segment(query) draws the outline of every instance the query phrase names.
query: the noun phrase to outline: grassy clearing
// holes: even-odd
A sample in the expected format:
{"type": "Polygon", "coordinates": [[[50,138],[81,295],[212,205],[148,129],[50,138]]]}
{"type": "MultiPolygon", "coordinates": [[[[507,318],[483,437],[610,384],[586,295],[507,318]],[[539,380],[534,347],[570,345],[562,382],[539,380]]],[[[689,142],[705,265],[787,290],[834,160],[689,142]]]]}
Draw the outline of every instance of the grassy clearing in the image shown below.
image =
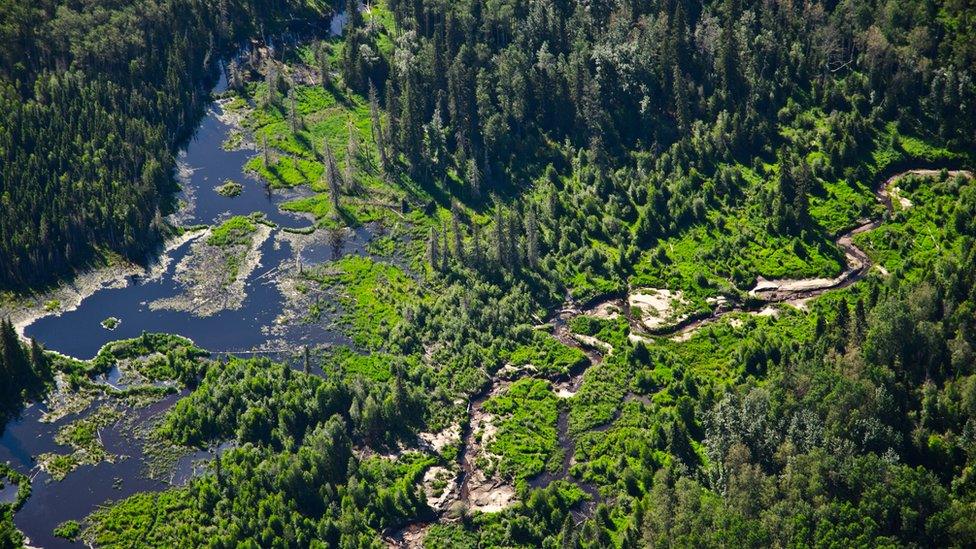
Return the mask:
{"type": "Polygon", "coordinates": [[[488,445],[488,449],[502,458],[498,465],[499,472],[506,478],[518,483],[537,475],[545,470],[556,471],[561,464],[562,452],[559,447],[556,425],[558,417],[558,399],[552,391],[550,383],[542,380],[526,378],[515,382],[505,391],[484,403],[484,409],[494,415],[494,425],[497,429],[493,439],[488,445]]]}
{"type": "Polygon", "coordinates": [[[883,206],[875,200],[872,190],[862,183],[849,184],[843,180],[833,182],[825,182],[823,195],[810,197],[810,213],[812,218],[830,234],[839,234],[856,225],[859,219],[870,218],[877,216],[882,212],[883,206]]]}
{"type": "Polygon", "coordinates": [[[570,347],[560,342],[550,335],[539,331],[532,331],[530,343],[518,347],[508,356],[507,361],[512,365],[518,367],[533,365],[541,375],[551,375],[566,374],[586,364],[588,360],[585,354],[577,348],[570,347]]]}
{"type": "Polygon", "coordinates": [[[963,239],[959,238],[957,231],[973,221],[976,201],[976,183],[964,178],[951,178],[906,176],[897,181],[902,195],[908,198],[913,204],[910,208],[897,210],[893,217],[874,230],[856,236],[855,241],[876,263],[882,266],[894,276],[910,284],[918,283],[931,274],[928,269],[938,257],[955,254],[962,257],[963,239]]]}
{"type": "Polygon", "coordinates": [[[629,332],[629,325],[626,319],[622,315],[612,319],[595,317],[585,315],[581,315],[572,319],[569,325],[570,330],[574,333],[582,335],[594,337],[599,340],[609,344],[615,348],[626,344],[629,332]]]}
{"type": "Polygon", "coordinates": [[[868,166],[871,176],[876,178],[893,166],[908,161],[917,161],[928,164],[957,161],[972,160],[971,154],[957,152],[930,143],[918,137],[900,134],[895,123],[889,123],[883,132],[879,132],[874,141],[874,148],[871,154],[872,161],[868,166]]]}
{"type": "Polygon", "coordinates": [[[428,531],[424,539],[424,549],[477,549],[479,546],[479,539],[476,534],[465,529],[462,526],[448,523],[444,524],[439,523],[432,526],[428,531]]]}
{"type": "Polygon", "coordinates": [[[159,492],[142,492],[125,499],[121,504],[101,507],[88,517],[87,521],[90,526],[84,532],[84,538],[100,546],[169,546],[174,539],[195,540],[195,544],[206,545],[205,539],[212,541],[215,532],[208,532],[198,520],[199,512],[193,499],[187,497],[188,489],[177,488],[159,492]],[[189,528],[198,529],[190,535],[184,533],[189,528]]]}
{"type": "Polygon", "coordinates": [[[357,256],[347,256],[337,261],[315,270],[306,271],[306,277],[333,289],[337,293],[344,311],[340,321],[347,329],[355,344],[364,349],[379,349],[386,343],[390,331],[401,319],[400,306],[419,299],[419,292],[414,281],[397,266],[374,261],[369,258],[357,256]]]}
{"type": "Polygon", "coordinates": [[[249,244],[251,236],[256,232],[257,228],[253,219],[247,216],[238,215],[230,218],[211,230],[211,234],[208,238],[207,243],[212,246],[227,247],[249,244]]]}
{"type": "Polygon", "coordinates": [[[658,339],[654,347],[656,362],[674,368],[679,367],[717,384],[727,384],[736,380],[743,373],[747,362],[746,348],[755,347],[764,348],[766,340],[783,339],[800,342],[811,338],[813,334],[813,317],[790,307],[781,307],[778,317],[753,315],[744,313],[727,315],[718,322],[703,327],[686,341],[678,342],[663,338],[658,339]]]}
{"type": "MultiPolygon", "coordinates": [[[[721,166],[726,175],[709,179],[696,175],[701,180],[695,185],[723,196],[722,201],[700,201],[696,221],[673,236],[662,239],[656,246],[643,252],[634,267],[631,285],[682,290],[694,306],[690,312],[707,310],[706,298],[748,289],[753,286],[757,277],[774,278],[795,278],[837,275],[842,269],[842,255],[830,240],[829,235],[813,227],[798,235],[780,234],[771,224],[769,205],[775,195],[779,168],[778,164],[766,164],[753,168],[739,164],[721,166]]],[[[829,219],[828,223],[839,225],[846,224],[849,214],[840,214],[837,219],[829,219]]],[[[870,200],[869,196],[858,200],[857,207],[870,200]]],[[[832,206],[819,204],[824,211],[832,206]]],[[[841,188],[834,188],[834,192],[841,193],[841,188]]],[[[839,199],[852,198],[843,194],[839,199]]]]}
{"type": "Polygon", "coordinates": [[[417,357],[409,356],[403,357],[392,354],[379,352],[367,353],[360,353],[348,346],[338,346],[330,350],[327,360],[336,366],[345,378],[361,377],[374,382],[387,382],[393,374],[393,366],[395,362],[401,361],[406,370],[411,370],[419,366],[420,362],[417,357]]]}
{"type": "Polygon", "coordinates": [[[623,353],[615,352],[605,357],[600,364],[590,368],[585,373],[583,383],[574,397],[570,400],[569,423],[569,432],[574,438],[591,429],[607,424],[615,418],[621,403],[630,385],[631,372],[623,353]]]}

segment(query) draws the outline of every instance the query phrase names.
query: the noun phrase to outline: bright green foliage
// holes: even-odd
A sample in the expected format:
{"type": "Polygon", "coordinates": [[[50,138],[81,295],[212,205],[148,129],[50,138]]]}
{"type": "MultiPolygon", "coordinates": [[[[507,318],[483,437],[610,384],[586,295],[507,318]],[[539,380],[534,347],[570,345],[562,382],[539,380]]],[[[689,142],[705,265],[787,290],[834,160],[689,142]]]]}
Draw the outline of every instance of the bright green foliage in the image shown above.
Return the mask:
{"type": "Polygon", "coordinates": [[[246,216],[234,216],[221,223],[220,225],[212,229],[210,236],[208,238],[207,243],[213,246],[230,247],[250,242],[250,237],[256,230],[256,226],[253,220],[246,216]]]}
{"type": "Polygon", "coordinates": [[[882,207],[875,199],[871,190],[862,184],[851,185],[844,181],[824,183],[824,195],[811,197],[810,214],[829,234],[839,234],[857,224],[858,220],[877,216],[880,212],[882,207]]]}
{"type": "Polygon", "coordinates": [[[69,520],[57,526],[54,530],[54,534],[58,537],[70,540],[73,540],[77,538],[81,531],[81,526],[76,520],[69,520]]]}
{"type": "Polygon", "coordinates": [[[595,317],[584,315],[579,315],[572,319],[569,326],[572,332],[579,334],[593,337],[612,346],[622,346],[627,339],[627,335],[630,331],[628,321],[621,316],[612,319],[595,317]]]}
{"type": "Polygon", "coordinates": [[[496,429],[493,440],[488,444],[488,450],[503,457],[498,468],[503,477],[517,481],[523,481],[541,473],[545,470],[558,470],[561,463],[562,452],[558,446],[556,423],[558,415],[558,399],[554,394],[548,382],[536,379],[522,379],[515,382],[502,393],[485,402],[484,409],[495,417],[492,422],[496,429]]]}
{"type": "Polygon", "coordinates": [[[424,539],[424,549],[478,549],[478,538],[475,534],[468,531],[459,526],[450,524],[436,524],[431,527],[424,539]]]}
{"type": "Polygon", "coordinates": [[[347,327],[354,342],[363,349],[379,349],[385,345],[390,331],[401,319],[400,311],[403,306],[417,299],[416,283],[397,266],[374,261],[369,258],[358,256],[347,256],[328,266],[308,273],[307,277],[320,281],[324,286],[332,287],[344,309],[342,321],[347,327]]]}
{"type": "Polygon", "coordinates": [[[161,547],[179,541],[190,545],[205,544],[207,540],[212,538],[213,528],[204,529],[199,522],[200,517],[194,505],[195,501],[188,497],[189,488],[168,490],[158,493],[149,492],[135,495],[126,499],[119,505],[106,508],[93,514],[89,519],[91,525],[85,532],[85,537],[105,546],[139,545],[161,547]]]}
{"type": "Polygon", "coordinates": [[[971,243],[964,235],[973,231],[972,219],[976,211],[976,184],[973,180],[964,178],[919,177],[909,175],[894,182],[899,189],[899,197],[910,200],[911,206],[902,208],[897,198],[893,199],[897,212],[891,220],[874,230],[857,236],[854,240],[880,265],[900,279],[912,284],[918,284],[931,275],[930,266],[945,255],[960,257],[971,243]]]}
{"type": "Polygon", "coordinates": [[[542,375],[564,375],[579,368],[588,363],[586,355],[578,349],[565,345],[548,334],[538,331],[532,331],[529,343],[518,348],[512,352],[508,359],[509,363],[517,367],[532,365],[542,375]]]}

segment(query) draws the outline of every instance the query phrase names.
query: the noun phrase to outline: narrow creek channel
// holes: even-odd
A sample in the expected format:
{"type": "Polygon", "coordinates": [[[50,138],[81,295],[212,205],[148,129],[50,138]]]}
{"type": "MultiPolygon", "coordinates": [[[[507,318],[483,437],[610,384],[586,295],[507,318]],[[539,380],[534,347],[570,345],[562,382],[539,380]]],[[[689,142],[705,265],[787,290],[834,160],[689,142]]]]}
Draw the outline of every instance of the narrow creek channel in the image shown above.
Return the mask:
{"type": "MultiPolygon", "coordinates": [[[[873,264],[868,255],[853,243],[855,235],[878,228],[886,218],[862,220],[853,228],[837,236],[834,243],[845,253],[845,264],[841,274],[832,279],[761,280],[750,294],[754,299],[749,303],[723,304],[707,315],[691,318],[650,334],[631,317],[626,296],[597,298],[589,302],[594,306],[585,309],[568,297],[562,308],[552,317],[553,336],[563,343],[581,350],[586,354],[589,364],[562,380],[553,380],[553,388],[562,398],[572,398],[581,386],[586,371],[603,360],[603,353],[590,346],[582,344],[569,330],[569,324],[574,317],[611,303],[618,305],[635,333],[665,337],[688,335],[732,312],[756,311],[775,303],[794,303],[819,296],[828,291],[848,286],[866,277],[873,264]]],[[[459,463],[461,470],[457,500],[469,506],[472,502],[472,483],[478,472],[475,465],[477,447],[473,436],[481,417],[480,411],[485,402],[511,382],[494,376],[490,389],[470,401],[468,425],[464,428],[459,463]]],[[[595,485],[572,478],[569,472],[575,453],[575,443],[568,431],[569,417],[568,410],[562,408],[557,419],[558,444],[564,453],[560,469],[557,473],[545,472],[529,480],[529,487],[542,488],[557,480],[568,480],[577,484],[590,496],[590,501],[572,511],[577,522],[591,515],[600,495],[595,485]]],[[[442,514],[407,524],[387,536],[388,544],[395,547],[421,547],[424,533],[431,524],[443,518],[442,514]]],[[[875,190],[875,198],[884,205],[887,217],[894,213],[889,190],[898,179],[907,175],[935,175],[939,171],[931,169],[912,169],[897,173],[883,180],[875,190]]],[[[648,398],[632,394],[622,395],[622,401],[638,400],[647,405],[648,398]]],[[[973,173],[966,170],[949,171],[950,176],[973,177],[973,173]]],[[[593,430],[603,430],[612,426],[611,422],[593,430]]]]}

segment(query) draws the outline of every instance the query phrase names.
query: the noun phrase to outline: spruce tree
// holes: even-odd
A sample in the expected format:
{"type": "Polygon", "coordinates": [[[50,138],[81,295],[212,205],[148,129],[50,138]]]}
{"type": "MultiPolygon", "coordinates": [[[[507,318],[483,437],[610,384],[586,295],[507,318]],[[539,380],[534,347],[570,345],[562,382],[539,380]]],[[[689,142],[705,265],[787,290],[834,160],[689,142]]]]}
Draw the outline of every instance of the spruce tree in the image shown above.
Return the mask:
{"type": "Polygon", "coordinates": [[[471,266],[476,269],[481,269],[484,263],[484,253],[480,225],[475,221],[471,226],[472,239],[471,252],[471,266]]]}
{"type": "Polygon", "coordinates": [[[442,226],[441,233],[441,269],[444,273],[448,270],[449,266],[450,252],[450,248],[448,244],[448,236],[446,227],[442,226]]]}
{"type": "Polygon", "coordinates": [[[494,219],[494,234],[495,240],[494,244],[495,258],[497,264],[499,268],[507,267],[507,245],[505,237],[505,222],[503,213],[500,205],[496,205],[494,219]]]}
{"type": "Polygon", "coordinates": [[[289,122],[291,131],[293,134],[298,133],[300,126],[301,126],[297,112],[297,108],[294,88],[290,87],[288,92],[289,110],[289,122]]]}
{"type": "Polygon", "coordinates": [[[273,61],[267,61],[266,78],[266,83],[265,106],[277,105],[277,99],[278,75],[276,66],[273,61]]]}
{"type": "Polygon", "coordinates": [[[317,59],[321,85],[324,89],[328,89],[331,85],[331,67],[328,55],[328,47],[325,42],[321,42],[318,50],[317,59]]]}
{"type": "Polygon", "coordinates": [[[339,218],[340,208],[340,195],[342,183],[342,178],[338,169],[336,159],[326,138],[323,142],[323,160],[325,168],[323,173],[326,179],[329,190],[331,203],[334,211],[335,218],[339,218]]]}
{"type": "Polygon", "coordinates": [[[481,197],[481,187],[482,183],[481,178],[481,173],[474,159],[468,160],[467,177],[470,188],[472,198],[479,201],[481,197]]]}
{"type": "Polygon", "coordinates": [[[359,0],[346,0],[345,6],[346,18],[346,23],[344,32],[348,32],[353,31],[361,27],[363,22],[363,18],[359,8],[359,0]]]}
{"type": "Polygon", "coordinates": [[[347,123],[348,138],[347,143],[345,170],[345,182],[347,187],[350,191],[354,191],[358,189],[358,184],[355,178],[355,168],[359,157],[358,132],[350,117],[347,123]]]}
{"type": "Polygon", "coordinates": [[[436,271],[439,269],[440,263],[439,243],[437,231],[432,226],[429,231],[427,247],[427,261],[432,271],[436,271]]]}
{"type": "Polygon", "coordinates": [[[457,201],[452,201],[451,213],[452,217],[452,230],[454,242],[454,254],[459,262],[463,263],[464,259],[463,240],[460,225],[460,210],[457,201]]]}
{"type": "Polygon", "coordinates": [[[530,268],[536,269],[538,265],[539,253],[539,247],[538,228],[535,211],[535,208],[530,204],[527,211],[525,219],[526,251],[527,262],[530,268]]]}
{"type": "Polygon", "coordinates": [[[376,88],[371,80],[369,83],[369,96],[372,137],[378,151],[380,162],[380,167],[384,174],[388,173],[389,163],[388,154],[379,111],[376,88]]]}

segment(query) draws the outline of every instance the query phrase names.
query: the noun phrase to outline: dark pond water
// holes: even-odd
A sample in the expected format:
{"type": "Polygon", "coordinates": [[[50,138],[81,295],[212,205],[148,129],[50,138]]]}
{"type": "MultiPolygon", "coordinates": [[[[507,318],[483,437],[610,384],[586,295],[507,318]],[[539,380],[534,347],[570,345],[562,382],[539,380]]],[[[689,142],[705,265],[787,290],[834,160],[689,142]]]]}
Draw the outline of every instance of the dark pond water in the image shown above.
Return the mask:
{"type": "Polygon", "coordinates": [[[257,152],[249,149],[228,151],[222,147],[233,128],[221,120],[222,109],[219,105],[213,104],[184,152],[180,154],[178,161],[181,183],[184,190],[179,198],[187,205],[177,216],[182,225],[212,224],[233,215],[257,212],[263,213],[271,221],[283,227],[307,227],[312,223],[309,218],[295,213],[280,211],[279,206],[285,201],[314,194],[306,189],[292,190],[271,190],[252,174],[245,172],[244,167],[257,152]],[[221,196],[215,189],[228,180],[241,184],[243,189],[237,197],[221,196]]]}
{"type": "MultiPolygon", "coordinates": [[[[54,436],[61,427],[88,414],[98,403],[79,415],[71,415],[52,423],[40,422],[46,407],[36,404],[24,410],[20,417],[8,423],[0,440],[0,460],[32,478],[32,494],[25,504],[14,516],[15,525],[30,539],[31,545],[41,547],[65,547],[78,546],[53,535],[53,528],[67,520],[81,520],[104,504],[122,499],[139,492],[161,490],[171,486],[184,485],[192,477],[206,471],[206,464],[215,454],[207,450],[192,452],[178,459],[170,471],[161,478],[149,478],[146,473],[146,460],[141,441],[133,431],[158,418],[186,393],[168,396],[146,407],[128,410],[126,426],[121,423],[102,428],[100,436],[107,452],[122,457],[114,463],[103,462],[96,465],[83,465],[59,482],[35,468],[35,460],[38,455],[48,452],[69,453],[71,448],[54,443],[54,436]]],[[[9,485],[0,492],[0,502],[16,499],[17,485],[9,485]]],[[[232,447],[228,442],[215,448],[218,454],[232,447]]]]}
{"type": "MultiPolygon", "coordinates": [[[[344,254],[363,254],[372,235],[369,227],[359,227],[337,239],[320,238],[296,254],[287,240],[279,237],[279,228],[261,245],[261,266],[254,270],[246,282],[246,297],[240,309],[222,311],[206,318],[181,311],[150,309],[152,301],[181,295],[183,289],[173,276],[177,265],[190,251],[191,243],[187,242],[167,253],[168,265],[163,275],[147,280],[129,279],[125,287],[102,289],[87,298],[75,310],[37,320],[25,329],[26,336],[35,338],[48,348],[82,359],[92,358],[104,344],[114,340],[139,336],[143,331],[173,333],[188,337],[201,347],[217,352],[239,351],[346,342],[345,338],[320,326],[292,322],[269,331],[282,309],[283,299],[273,276],[279,267],[293,268],[299,255],[304,265],[333,260],[344,254]],[[113,331],[103,328],[100,323],[110,316],[122,321],[113,331]]],[[[177,217],[183,225],[212,224],[232,215],[260,212],[279,226],[292,227],[309,226],[310,220],[278,209],[282,202],[311,191],[266,192],[264,185],[255,178],[244,173],[244,166],[255,151],[225,151],[222,146],[232,128],[219,119],[220,107],[213,105],[179,160],[191,174],[183,180],[182,201],[188,205],[177,217]],[[213,189],[227,178],[241,183],[245,190],[234,198],[221,196],[213,189]]]]}
{"type": "MultiPolygon", "coordinates": [[[[26,328],[26,335],[36,338],[48,348],[79,358],[92,358],[104,344],[115,340],[140,336],[143,331],[173,333],[187,337],[203,348],[217,352],[246,351],[254,349],[335,343],[345,341],[344,337],[319,325],[296,322],[277,327],[280,333],[271,333],[268,328],[273,326],[283,307],[283,298],[272,275],[282,264],[290,268],[294,261],[290,243],[271,237],[261,245],[261,264],[250,276],[245,285],[246,296],[240,309],[221,311],[211,316],[201,317],[188,312],[149,308],[154,300],[180,295],[182,285],[173,278],[177,263],[190,251],[190,241],[170,252],[171,260],[163,275],[150,280],[130,280],[126,287],[102,289],[83,301],[77,309],[55,316],[43,317],[26,328]],[[102,328],[101,321],[110,316],[120,319],[121,323],[113,330],[102,328]]],[[[316,262],[302,257],[307,264],[316,262]]]]}
{"type": "MultiPolygon", "coordinates": [[[[34,405],[24,411],[21,417],[8,423],[0,440],[0,461],[7,462],[17,470],[32,477],[32,493],[26,503],[14,516],[15,525],[29,538],[32,545],[42,547],[72,546],[68,541],[53,536],[53,528],[68,519],[81,520],[107,501],[120,499],[142,491],[162,489],[169,485],[162,480],[149,479],[144,473],[143,454],[139,440],[118,424],[102,430],[101,437],[108,452],[125,457],[114,463],[103,462],[96,465],[83,465],[60,481],[54,481],[48,474],[35,469],[35,457],[44,452],[70,453],[70,448],[54,443],[54,436],[59,428],[80,417],[73,415],[52,423],[41,423],[44,406],[34,405]]],[[[130,417],[137,423],[144,422],[169,408],[180,396],[172,395],[148,407],[129,411],[130,417]]],[[[185,465],[181,462],[172,476],[188,476],[185,465]]]]}
{"type": "Polygon", "coordinates": [[[0,488],[0,504],[11,504],[15,502],[18,494],[18,485],[15,483],[5,481],[3,488],[0,488]]]}
{"type": "MultiPolygon", "coordinates": [[[[152,310],[149,305],[156,300],[180,295],[184,290],[174,277],[177,264],[190,252],[191,241],[165,253],[166,267],[160,275],[145,279],[130,278],[122,288],[103,288],[84,300],[75,310],[37,320],[25,328],[26,336],[35,338],[46,347],[78,358],[92,358],[106,342],[140,335],[143,331],[181,334],[218,355],[230,353],[251,355],[253,349],[272,357],[283,356],[278,349],[287,348],[293,358],[301,347],[349,341],[323,324],[275,323],[285,302],[273,275],[281,268],[291,268],[299,258],[306,265],[330,261],[348,253],[363,254],[373,234],[366,226],[333,238],[319,238],[297,252],[277,227],[261,246],[260,264],[246,280],[244,301],[238,310],[225,310],[207,318],[172,310],[152,310]],[[113,331],[102,327],[101,322],[111,316],[122,321],[113,331]]],[[[70,416],[54,423],[41,423],[44,407],[34,404],[6,424],[0,437],[0,460],[31,476],[33,492],[24,507],[15,514],[15,523],[36,547],[78,546],[53,536],[53,529],[64,520],[82,520],[101,505],[140,492],[185,483],[213,454],[199,451],[179,460],[169,479],[147,479],[141,441],[130,428],[117,425],[103,429],[100,434],[108,452],[126,457],[114,463],[82,466],[58,482],[36,469],[35,457],[44,452],[68,453],[70,449],[53,442],[58,429],[79,416],[70,416]]],[[[225,151],[222,146],[232,128],[220,120],[220,107],[214,104],[179,159],[185,168],[181,199],[188,207],[177,218],[182,225],[212,224],[232,215],[259,212],[281,227],[309,226],[311,220],[279,210],[281,202],[302,195],[298,192],[268,192],[260,182],[244,173],[242,168],[255,151],[225,151]],[[223,197],[213,190],[227,178],[242,184],[245,190],[236,198],[223,197]]],[[[172,395],[146,408],[127,411],[127,418],[144,425],[169,409],[181,395],[172,395]]],[[[16,496],[16,486],[0,489],[0,502],[16,496]]],[[[116,369],[99,381],[116,384],[121,380],[116,369]]]]}

